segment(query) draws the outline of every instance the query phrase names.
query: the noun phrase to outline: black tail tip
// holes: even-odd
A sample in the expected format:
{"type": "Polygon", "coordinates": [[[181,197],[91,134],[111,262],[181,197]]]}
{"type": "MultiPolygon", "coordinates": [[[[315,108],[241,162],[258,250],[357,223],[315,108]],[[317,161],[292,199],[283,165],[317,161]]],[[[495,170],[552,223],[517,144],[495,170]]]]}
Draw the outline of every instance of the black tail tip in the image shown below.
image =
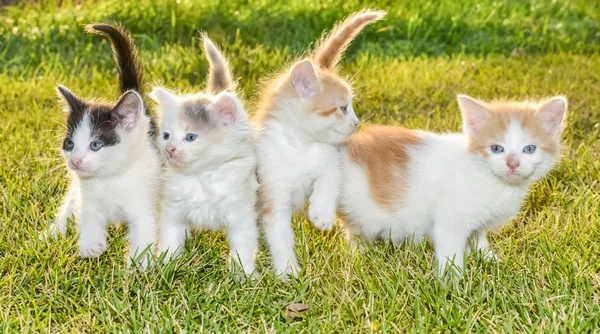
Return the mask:
{"type": "Polygon", "coordinates": [[[98,34],[99,33],[107,33],[111,31],[121,31],[122,28],[118,25],[114,24],[102,23],[91,23],[93,24],[88,24],[84,26],[84,28],[86,32],[98,34]]]}

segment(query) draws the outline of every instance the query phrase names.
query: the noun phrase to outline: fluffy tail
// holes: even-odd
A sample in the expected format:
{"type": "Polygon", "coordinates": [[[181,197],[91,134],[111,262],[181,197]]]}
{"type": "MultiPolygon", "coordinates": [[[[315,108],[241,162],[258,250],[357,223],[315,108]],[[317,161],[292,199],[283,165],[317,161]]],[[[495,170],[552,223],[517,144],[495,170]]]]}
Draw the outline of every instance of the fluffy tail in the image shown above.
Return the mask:
{"type": "Polygon", "coordinates": [[[205,54],[210,64],[207,89],[212,93],[216,94],[222,91],[231,90],[235,89],[235,83],[226,59],[210,39],[203,33],[201,37],[205,54]]]}
{"type": "Polygon", "coordinates": [[[346,49],[350,43],[360,32],[366,25],[382,19],[386,16],[387,12],[381,11],[363,10],[353,14],[340,23],[336,25],[328,35],[325,35],[317,42],[314,55],[314,59],[319,66],[326,69],[333,69],[339,62],[342,54],[346,49]]]}
{"type": "Polygon", "coordinates": [[[122,94],[130,90],[136,90],[140,95],[144,93],[141,90],[142,74],[140,70],[141,66],[137,58],[137,54],[135,46],[131,37],[121,26],[101,23],[91,24],[86,26],[86,30],[91,33],[103,35],[109,38],[112,43],[113,54],[118,65],[120,81],[120,93],[122,94]]]}

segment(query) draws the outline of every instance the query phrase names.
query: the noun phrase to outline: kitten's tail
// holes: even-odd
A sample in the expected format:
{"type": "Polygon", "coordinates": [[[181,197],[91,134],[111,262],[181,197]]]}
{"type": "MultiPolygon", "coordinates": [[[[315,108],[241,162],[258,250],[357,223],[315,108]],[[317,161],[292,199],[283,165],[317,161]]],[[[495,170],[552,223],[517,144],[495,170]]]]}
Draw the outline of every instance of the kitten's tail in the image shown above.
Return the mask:
{"type": "Polygon", "coordinates": [[[314,55],[314,59],[319,66],[326,69],[333,69],[339,62],[342,54],[346,49],[350,43],[360,32],[366,25],[383,19],[387,13],[386,11],[381,11],[363,10],[351,15],[343,21],[335,26],[328,35],[325,35],[317,42],[314,55]]]}
{"type": "Polygon", "coordinates": [[[130,90],[135,90],[142,95],[142,89],[141,85],[142,79],[141,65],[137,57],[137,52],[133,41],[130,35],[126,32],[124,28],[118,25],[114,25],[103,23],[94,23],[86,26],[86,30],[91,33],[103,35],[109,38],[112,43],[113,54],[118,65],[120,81],[120,93],[122,94],[130,90]]]}
{"type": "Polygon", "coordinates": [[[228,90],[235,90],[236,85],[229,67],[227,60],[206,34],[202,34],[201,39],[206,57],[210,64],[209,68],[208,83],[207,87],[210,92],[214,94],[228,90]]]}

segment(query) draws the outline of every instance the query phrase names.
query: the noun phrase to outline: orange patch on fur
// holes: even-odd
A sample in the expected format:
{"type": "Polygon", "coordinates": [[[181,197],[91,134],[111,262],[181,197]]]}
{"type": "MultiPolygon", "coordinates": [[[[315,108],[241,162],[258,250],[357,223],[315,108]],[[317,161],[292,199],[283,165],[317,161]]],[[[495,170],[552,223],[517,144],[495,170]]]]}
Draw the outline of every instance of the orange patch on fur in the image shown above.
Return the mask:
{"type": "MultiPolygon", "coordinates": [[[[286,106],[287,101],[300,98],[294,89],[291,78],[291,71],[293,64],[280,73],[263,83],[263,88],[260,94],[258,109],[255,120],[259,122],[266,120],[273,110],[289,110],[286,106]]],[[[331,71],[315,66],[315,70],[321,84],[321,91],[310,99],[310,103],[307,104],[307,108],[304,112],[316,112],[325,117],[330,116],[322,114],[328,112],[332,114],[336,111],[331,108],[338,107],[336,101],[341,100],[347,101],[352,93],[352,90],[349,84],[335,73],[331,71]]],[[[303,112],[300,110],[294,110],[294,112],[303,112]]]]}
{"type": "Polygon", "coordinates": [[[323,111],[319,112],[319,115],[323,117],[328,117],[332,114],[336,112],[338,108],[336,107],[335,107],[325,111],[323,111]]]}
{"type": "Polygon", "coordinates": [[[410,158],[408,150],[422,143],[422,137],[416,132],[402,127],[384,126],[369,126],[362,132],[352,136],[346,145],[350,158],[365,169],[368,176],[370,194],[377,204],[384,207],[390,207],[402,199],[402,192],[406,185],[405,173],[410,162],[410,158]]]}
{"type": "Polygon", "coordinates": [[[526,102],[497,102],[485,104],[486,108],[492,116],[485,123],[479,131],[469,138],[469,150],[485,156],[489,155],[489,146],[491,142],[499,140],[513,121],[517,121],[526,133],[530,134],[539,141],[539,148],[551,154],[557,154],[559,150],[559,142],[549,134],[535,114],[539,107],[537,104],[526,102]]]}

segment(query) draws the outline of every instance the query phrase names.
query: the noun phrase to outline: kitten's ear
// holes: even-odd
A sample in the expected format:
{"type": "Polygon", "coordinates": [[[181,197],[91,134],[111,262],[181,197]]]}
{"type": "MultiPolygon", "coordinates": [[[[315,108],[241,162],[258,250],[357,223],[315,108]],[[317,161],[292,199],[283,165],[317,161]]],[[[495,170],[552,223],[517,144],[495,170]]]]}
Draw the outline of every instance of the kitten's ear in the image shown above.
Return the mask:
{"type": "Polygon", "coordinates": [[[228,126],[234,123],[237,118],[238,118],[239,114],[238,106],[235,101],[236,97],[229,93],[220,93],[215,101],[211,103],[210,108],[213,114],[211,118],[215,120],[219,125],[224,126],[228,126]]]}
{"type": "Polygon", "coordinates": [[[491,116],[491,115],[484,103],[473,98],[467,95],[457,95],[458,103],[462,113],[463,125],[463,130],[466,135],[472,135],[478,131],[483,125],[491,116]]]}
{"type": "Polygon", "coordinates": [[[56,90],[59,96],[62,99],[66,102],[69,108],[69,111],[74,111],[83,109],[86,105],[84,101],[78,97],[67,88],[61,85],[58,85],[56,90]]]}
{"type": "Polygon", "coordinates": [[[291,77],[292,85],[296,93],[300,95],[303,98],[309,98],[313,96],[321,90],[320,83],[314,68],[313,64],[308,60],[304,60],[294,65],[291,71],[291,77]]]}
{"type": "Polygon", "coordinates": [[[143,101],[141,97],[137,92],[133,91],[129,91],[123,94],[112,111],[112,119],[122,126],[128,131],[132,130],[136,127],[137,123],[144,111],[144,106],[143,101]]]}
{"type": "Polygon", "coordinates": [[[151,99],[162,105],[170,105],[175,103],[176,101],[176,96],[171,93],[167,90],[161,87],[158,87],[158,86],[153,89],[151,93],[148,94],[151,99]]]}
{"type": "Polygon", "coordinates": [[[568,105],[567,98],[563,96],[555,96],[540,103],[539,109],[535,112],[536,117],[541,120],[544,127],[550,135],[555,136],[559,136],[562,130],[562,125],[564,120],[568,105]]]}

